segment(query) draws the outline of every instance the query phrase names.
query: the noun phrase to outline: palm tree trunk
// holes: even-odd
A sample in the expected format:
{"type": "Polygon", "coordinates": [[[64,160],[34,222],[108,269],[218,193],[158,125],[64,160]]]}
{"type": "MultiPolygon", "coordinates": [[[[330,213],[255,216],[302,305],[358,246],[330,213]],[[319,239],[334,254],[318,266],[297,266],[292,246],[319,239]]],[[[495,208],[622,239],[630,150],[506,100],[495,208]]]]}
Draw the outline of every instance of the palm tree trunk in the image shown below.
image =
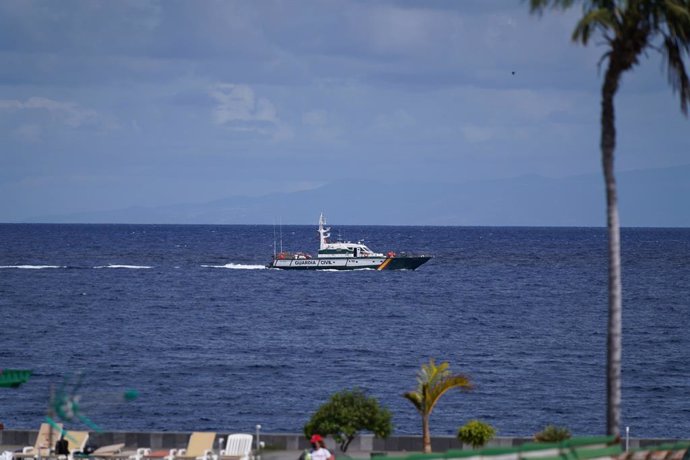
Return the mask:
{"type": "Polygon", "coordinates": [[[422,417],[423,444],[424,452],[427,453],[432,453],[431,446],[430,434],[429,421],[429,414],[423,414],[422,417]]]}
{"type": "Polygon", "coordinates": [[[620,435],[621,374],[622,334],[622,298],[620,252],[620,227],[617,203],[617,193],[614,172],[614,155],[616,139],[614,103],[614,97],[623,71],[611,55],[602,90],[601,141],[602,160],[606,191],[609,265],[608,266],[608,329],[607,352],[607,435],[620,435]]]}

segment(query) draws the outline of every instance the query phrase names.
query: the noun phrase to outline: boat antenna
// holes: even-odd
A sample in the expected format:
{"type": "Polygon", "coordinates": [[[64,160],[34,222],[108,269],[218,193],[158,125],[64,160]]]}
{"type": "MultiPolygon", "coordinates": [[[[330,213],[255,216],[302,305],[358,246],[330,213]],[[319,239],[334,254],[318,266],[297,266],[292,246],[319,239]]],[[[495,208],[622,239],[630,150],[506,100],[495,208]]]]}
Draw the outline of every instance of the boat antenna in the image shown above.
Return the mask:
{"type": "Polygon", "coordinates": [[[282,255],[283,251],[283,247],[282,228],[282,216],[279,221],[280,223],[279,227],[280,231],[280,252],[282,255]]]}
{"type": "Polygon", "coordinates": [[[319,220],[319,227],[318,232],[320,236],[320,250],[326,249],[326,248],[329,243],[330,233],[329,234],[330,228],[326,227],[326,220],[322,211],[319,220]]]}
{"type": "Polygon", "coordinates": [[[274,217],[273,228],[274,237],[273,244],[273,254],[274,260],[276,257],[276,226],[275,219],[274,217]]]}

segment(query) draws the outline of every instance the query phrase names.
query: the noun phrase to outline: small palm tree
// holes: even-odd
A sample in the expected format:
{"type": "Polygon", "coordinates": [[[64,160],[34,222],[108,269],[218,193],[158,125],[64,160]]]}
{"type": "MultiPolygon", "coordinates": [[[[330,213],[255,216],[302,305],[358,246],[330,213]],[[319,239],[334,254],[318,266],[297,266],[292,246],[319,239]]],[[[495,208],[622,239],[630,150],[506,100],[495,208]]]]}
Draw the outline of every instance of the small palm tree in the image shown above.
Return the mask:
{"type": "Polygon", "coordinates": [[[431,444],[429,424],[429,418],[435,406],[442,395],[451,390],[457,388],[461,390],[470,390],[472,386],[468,377],[464,375],[455,375],[451,373],[447,362],[443,362],[437,365],[432,357],[428,364],[423,364],[417,374],[417,388],[412,391],[406,392],[403,396],[413,404],[422,417],[422,424],[424,452],[431,453],[431,444]]]}
{"type": "MultiPolygon", "coordinates": [[[[606,49],[601,62],[606,61],[607,66],[602,87],[601,128],[600,144],[606,191],[606,201],[609,250],[608,291],[607,390],[607,434],[620,436],[622,295],[620,255],[620,229],[617,200],[617,191],[614,173],[614,153],[616,142],[614,99],[623,74],[638,64],[640,56],[650,50],[660,51],[665,61],[670,85],[679,93],[681,110],[687,116],[690,99],[690,83],[684,61],[690,51],[690,0],[582,0],[583,14],[572,35],[572,40],[586,45],[593,34],[599,34],[603,37],[606,49]]],[[[566,9],[574,4],[576,0],[530,0],[531,11],[541,13],[548,7],[566,9]]]]}

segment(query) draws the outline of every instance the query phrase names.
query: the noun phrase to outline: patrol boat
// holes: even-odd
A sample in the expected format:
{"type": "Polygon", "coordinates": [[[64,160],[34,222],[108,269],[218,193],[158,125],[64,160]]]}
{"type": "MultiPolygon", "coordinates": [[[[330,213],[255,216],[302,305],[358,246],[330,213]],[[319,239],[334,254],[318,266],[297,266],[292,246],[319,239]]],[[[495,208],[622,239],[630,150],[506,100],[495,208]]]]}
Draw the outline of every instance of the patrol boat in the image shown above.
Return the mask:
{"type": "Polygon", "coordinates": [[[292,253],[288,252],[280,252],[274,255],[273,260],[266,267],[281,269],[318,269],[345,270],[364,269],[387,270],[403,269],[414,270],[429,260],[431,256],[398,255],[391,251],[386,254],[374,252],[361,242],[356,243],[348,242],[330,242],[330,228],[326,228],[326,221],[322,212],[319,221],[319,227],[320,247],[316,259],[307,253],[301,252],[292,253]]]}

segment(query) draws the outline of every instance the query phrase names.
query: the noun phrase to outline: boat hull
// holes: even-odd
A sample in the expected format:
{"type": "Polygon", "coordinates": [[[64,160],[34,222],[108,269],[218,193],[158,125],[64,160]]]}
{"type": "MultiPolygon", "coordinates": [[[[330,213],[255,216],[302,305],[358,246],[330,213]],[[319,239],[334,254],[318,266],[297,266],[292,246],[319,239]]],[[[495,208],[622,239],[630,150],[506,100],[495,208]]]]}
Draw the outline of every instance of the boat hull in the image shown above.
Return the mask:
{"type": "Polygon", "coordinates": [[[275,258],[267,267],[272,268],[288,270],[361,270],[365,269],[378,270],[414,270],[429,260],[431,256],[402,256],[400,257],[376,257],[354,258],[328,258],[306,259],[283,259],[275,258]]]}

